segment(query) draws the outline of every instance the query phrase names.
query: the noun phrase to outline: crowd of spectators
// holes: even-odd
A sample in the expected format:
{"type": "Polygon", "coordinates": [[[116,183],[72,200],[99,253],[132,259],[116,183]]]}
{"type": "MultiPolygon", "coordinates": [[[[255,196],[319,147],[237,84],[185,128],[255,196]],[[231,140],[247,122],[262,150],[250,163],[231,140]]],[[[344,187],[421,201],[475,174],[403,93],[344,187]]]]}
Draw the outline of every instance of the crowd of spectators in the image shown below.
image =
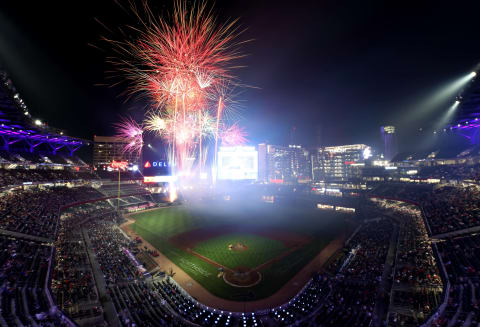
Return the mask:
{"type": "Polygon", "coordinates": [[[84,221],[88,221],[90,218],[95,217],[103,218],[107,213],[115,212],[115,208],[111,205],[109,201],[105,200],[101,200],[92,202],[82,203],[66,208],[61,212],[60,220],[62,221],[64,228],[76,226],[80,224],[84,221]]]}
{"type": "MultiPolygon", "coordinates": [[[[98,201],[80,204],[66,209],[62,212],[60,221],[59,232],[55,244],[55,262],[51,282],[51,289],[57,305],[74,320],[84,325],[95,325],[104,321],[104,309],[101,303],[100,293],[95,282],[94,261],[103,259],[99,251],[117,248],[122,245],[113,239],[109,239],[107,234],[104,238],[99,233],[108,231],[95,228],[97,224],[120,222],[117,214],[107,201],[98,201]],[[103,238],[105,242],[98,242],[96,238],[103,238]],[[99,257],[94,257],[95,251],[99,257]]],[[[106,256],[114,256],[112,251],[106,256]]]]}
{"type": "Polygon", "coordinates": [[[442,234],[474,227],[480,226],[480,187],[472,184],[467,185],[447,186],[438,187],[434,189],[428,186],[411,184],[384,184],[373,190],[371,196],[379,196],[387,198],[409,201],[416,203],[422,207],[429,227],[432,235],[442,234]]]}
{"type": "Polygon", "coordinates": [[[375,198],[370,198],[365,204],[370,210],[374,206],[379,213],[386,215],[396,222],[399,229],[396,247],[396,253],[393,265],[391,296],[388,322],[389,326],[418,326],[431,316],[443,300],[443,281],[441,277],[438,263],[434,255],[432,245],[427,232],[420,208],[413,204],[399,201],[375,198]]]}
{"type": "Polygon", "coordinates": [[[99,299],[98,292],[96,287],[84,237],[81,229],[65,228],[61,226],[59,234],[55,243],[55,266],[53,270],[51,282],[51,290],[56,303],[62,311],[69,315],[73,320],[94,319],[102,315],[102,309],[99,299]]]}
{"type": "Polygon", "coordinates": [[[317,326],[345,326],[366,327],[371,325],[374,313],[374,307],[376,300],[376,288],[375,283],[362,283],[340,279],[335,282],[332,292],[320,309],[312,318],[315,322],[317,326]]]}
{"type": "Polygon", "coordinates": [[[378,186],[372,190],[371,195],[376,196],[380,196],[388,198],[401,200],[406,201],[410,201],[418,204],[422,202],[433,189],[432,185],[424,185],[401,183],[386,183],[378,186]]]}
{"type": "Polygon", "coordinates": [[[443,165],[424,167],[421,168],[416,176],[422,179],[429,179],[454,180],[458,181],[461,180],[469,180],[480,181],[480,167],[479,163],[474,165],[443,165]]]}
{"type": "Polygon", "coordinates": [[[10,169],[0,168],[0,186],[15,185],[21,185],[24,183],[35,183],[58,182],[82,180],[93,180],[99,178],[95,174],[89,171],[75,171],[67,168],[65,169],[23,169],[25,168],[10,169]]]}
{"type": "Polygon", "coordinates": [[[335,316],[335,325],[350,326],[368,326],[372,319],[382,277],[393,231],[393,223],[387,219],[380,219],[365,224],[353,237],[337,259],[332,260],[327,269],[332,272],[336,273],[337,278],[332,296],[316,319],[318,324],[324,324],[335,316]]]}
{"type": "Polygon", "coordinates": [[[272,310],[269,315],[270,319],[279,325],[288,325],[300,322],[305,319],[323,304],[331,293],[333,284],[333,279],[326,274],[318,274],[317,272],[309,283],[300,294],[291,301],[288,305],[279,307],[272,310]]]}
{"type": "Polygon", "coordinates": [[[0,235],[0,325],[5,326],[64,326],[61,315],[51,314],[49,305],[44,286],[48,271],[48,263],[51,253],[52,247],[39,243],[0,235]]]}
{"type": "Polygon", "coordinates": [[[452,321],[472,326],[476,326],[480,321],[480,310],[478,304],[480,297],[480,235],[475,234],[473,235],[465,235],[453,238],[449,238],[437,244],[438,249],[443,261],[450,281],[452,285],[450,291],[446,308],[442,315],[435,320],[433,326],[438,327],[445,327],[452,323],[452,321]]]}
{"type": "Polygon", "coordinates": [[[107,285],[132,281],[138,279],[142,279],[143,273],[131,260],[126,253],[127,250],[134,255],[138,253],[138,249],[135,241],[129,240],[120,230],[116,224],[118,214],[114,213],[109,215],[104,215],[103,220],[91,220],[83,226],[88,232],[89,237],[98,262],[103,273],[107,285]]]}
{"type": "Polygon", "coordinates": [[[0,195],[0,229],[47,238],[53,239],[55,235],[58,219],[59,208],[64,205],[75,202],[99,197],[102,195],[92,188],[88,187],[69,188],[65,187],[55,187],[46,189],[35,188],[24,190],[15,190],[0,195]]]}
{"type": "Polygon", "coordinates": [[[393,226],[390,220],[385,219],[378,221],[374,221],[367,224],[355,235],[345,250],[353,254],[352,260],[339,271],[347,279],[351,279],[373,282],[378,281],[383,272],[385,260],[389,247],[393,229],[393,226]]]}
{"type": "Polygon", "coordinates": [[[145,282],[139,282],[137,283],[131,283],[124,285],[113,285],[108,288],[108,293],[113,302],[119,318],[121,325],[125,327],[140,326],[156,326],[171,325],[180,326],[184,325],[181,320],[176,318],[166,305],[166,301],[159,291],[158,293],[153,286],[145,282]]]}
{"type": "Polygon", "coordinates": [[[448,186],[436,189],[426,197],[423,202],[423,208],[433,234],[440,234],[473,227],[480,225],[480,187],[474,185],[462,187],[454,187],[448,186]]]}

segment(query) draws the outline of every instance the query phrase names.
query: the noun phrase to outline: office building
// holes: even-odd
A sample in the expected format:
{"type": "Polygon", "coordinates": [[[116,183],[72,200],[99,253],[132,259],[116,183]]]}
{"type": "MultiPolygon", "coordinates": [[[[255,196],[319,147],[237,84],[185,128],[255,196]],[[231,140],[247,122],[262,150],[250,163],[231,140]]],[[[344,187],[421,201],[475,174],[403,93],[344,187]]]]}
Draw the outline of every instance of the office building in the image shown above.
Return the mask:
{"type": "Polygon", "coordinates": [[[116,137],[104,136],[98,136],[94,135],[93,154],[93,165],[96,167],[100,166],[109,165],[114,161],[126,161],[131,164],[138,165],[140,160],[140,155],[136,153],[130,153],[122,151],[127,143],[124,139],[116,137]]]}
{"type": "Polygon", "coordinates": [[[311,180],[311,166],[310,157],[308,151],[303,148],[299,145],[292,145],[286,146],[270,145],[262,143],[258,145],[259,163],[259,180],[264,182],[275,183],[289,183],[306,182],[311,180]]]}
{"type": "Polygon", "coordinates": [[[352,145],[334,146],[318,148],[311,156],[312,164],[312,169],[313,179],[316,181],[339,182],[350,181],[356,178],[361,178],[362,171],[360,170],[365,166],[365,162],[371,155],[371,148],[364,144],[356,144],[352,145]]]}

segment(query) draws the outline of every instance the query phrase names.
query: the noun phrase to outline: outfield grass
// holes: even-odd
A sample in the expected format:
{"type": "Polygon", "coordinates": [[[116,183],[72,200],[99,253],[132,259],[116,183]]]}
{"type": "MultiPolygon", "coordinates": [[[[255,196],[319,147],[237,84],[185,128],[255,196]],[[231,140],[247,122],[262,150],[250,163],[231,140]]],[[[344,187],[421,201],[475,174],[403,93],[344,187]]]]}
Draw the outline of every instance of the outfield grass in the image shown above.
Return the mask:
{"type": "MultiPolygon", "coordinates": [[[[165,208],[139,213],[132,216],[135,221],[131,228],[135,231],[214,295],[231,300],[254,300],[268,297],[280,288],[319,253],[327,244],[346,230],[344,215],[333,212],[285,207],[267,207],[263,209],[253,209],[229,210],[222,208],[203,207],[187,208],[183,207],[165,208]],[[226,224],[239,226],[239,230],[246,225],[261,228],[273,228],[308,236],[312,241],[262,270],[262,282],[251,288],[235,288],[225,283],[222,278],[217,278],[219,269],[169,242],[170,237],[192,230],[202,228],[212,228],[226,224]]],[[[228,267],[234,268],[238,266],[255,267],[285,251],[285,246],[279,241],[262,236],[240,231],[236,233],[226,234],[198,243],[194,250],[199,253],[228,267]],[[247,245],[249,250],[241,252],[228,251],[228,244],[233,244],[238,241],[247,245]]]]}
{"type": "Polygon", "coordinates": [[[243,267],[254,268],[271,259],[276,257],[287,249],[282,242],[257,235],[244,233],[236,233],[224,235],[199,243],[193,250],[198,253],[209,258],[214,261],[232,269],[242,266],[243,267]],[[238,243],[242,243],[249,248],[244,251],[239,251],[229,250],[228,245],[238,243]]]}

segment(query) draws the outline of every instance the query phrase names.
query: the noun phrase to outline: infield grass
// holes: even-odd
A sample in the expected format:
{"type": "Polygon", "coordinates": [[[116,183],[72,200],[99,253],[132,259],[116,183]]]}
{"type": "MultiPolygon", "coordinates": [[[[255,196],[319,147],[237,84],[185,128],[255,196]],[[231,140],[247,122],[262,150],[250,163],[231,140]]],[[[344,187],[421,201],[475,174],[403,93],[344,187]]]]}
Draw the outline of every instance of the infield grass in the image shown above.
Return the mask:
{"type": "Polygon", "coordinates": [[[214,261],[232,269],[242,266],[243,267],[254,268],[280,255],[287,249],[282,242],[257,235],[241,233],[223,235],[200,243],[192,250],[198,253],[213,260],[214,261]],[[234,245],[238,243],[245,245],[248,249],[241,251],[229,250],[229,244],[234,245]]]}

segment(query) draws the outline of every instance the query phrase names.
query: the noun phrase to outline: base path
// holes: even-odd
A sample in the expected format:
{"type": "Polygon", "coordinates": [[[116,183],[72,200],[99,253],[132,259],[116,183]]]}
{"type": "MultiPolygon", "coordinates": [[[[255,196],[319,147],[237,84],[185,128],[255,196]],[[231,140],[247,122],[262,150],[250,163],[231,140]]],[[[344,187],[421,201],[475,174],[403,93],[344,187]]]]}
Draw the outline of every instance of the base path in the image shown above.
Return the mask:
{"type": "Polygon", "coordinates": [[[226,271],[231,271],[231,269],[212,260],[190,249],[186,249],[186,253],[187,252],[210,264],[218,268],[221,268],[226,271]]]}
{"type": "MultiPolygon", "coordinates": [[[[138,245],[139,248],[146,246],[150,249],[158,251],[160,256],[153,258],[164,272],[172,269],[175,273],[174,280],[179,284],[193,297],[203,304],[213,308],[226,311],[241,312],[246,312],[255,311],[273,308],[284,304],[294,297],[304,286],[309,280],[314,272],[319,271],[331,255],[343,247],[345,239],[345,233],[329,243],[312,261],[305,266],[289,281],[270,297],[261,300],[242,302],[227,300],[223,299],[212,294],[192,278],[149,243],[142,238],[143,244],[138,245]]],[[[133,239],[141,236],[133,231],[130,225],[135,221],[129,220],[120,227],[133,239]]]]}

